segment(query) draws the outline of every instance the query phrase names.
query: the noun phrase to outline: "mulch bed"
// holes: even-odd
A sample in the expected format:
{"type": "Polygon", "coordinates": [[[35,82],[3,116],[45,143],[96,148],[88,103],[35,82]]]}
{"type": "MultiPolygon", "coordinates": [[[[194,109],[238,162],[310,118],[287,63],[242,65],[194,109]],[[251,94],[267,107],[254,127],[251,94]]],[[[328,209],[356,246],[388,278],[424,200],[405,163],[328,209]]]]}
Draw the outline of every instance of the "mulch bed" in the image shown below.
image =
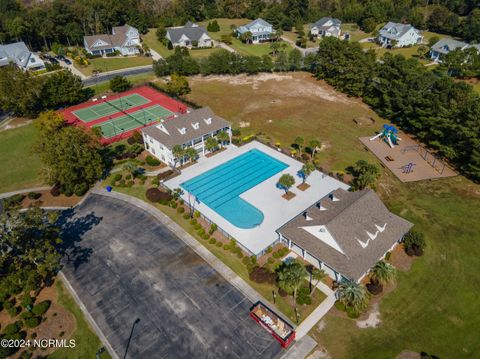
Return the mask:
{"type": "Polygon", "coordinates": [[[289,191],[289,192],[283,195],[282,194],[282,198],[283,198],[289,201],[289,200],[293,199],[296,195],[295,193],[289,191]]]}
{"type": "Polygon", "coordinates": [[[212,152],[209,153],[205,155],[208,158],[220,153],[226,150],[226,148],[222,148],[218,150],[212,153],[212,152]]]}
{"type": "MultiPolygon", "coordinates": [[[[40,198],[36,200],[30,199],[27,197],[22,201],[21,206],[23,208],[28,208],[32,206],[53,207],[71,207],[77,204],[82,198],[74,195],[68,197],[64,195],[60,195],[55,197],[51,195],[50,190],[42,191],[35,192],[41,194],[40,198]]],[[[27,193],[24,194],[27,195],[27,193]]]]}
{"type": "Polygon", "coordinates": [[[297,188],[302,191],[304,191],[308,189],[309,187],[310,189],[310,185],[306,183],[303,183],[299,185],[298,184],[297,188]]]}
{"type": "Polygon", "coordinates": [[[403,244],[398,244],[391,253],[391,258],[387,261],[389,262],[396,268],[401,271],[405,272],[409,271],[416,257],[414,256],[411,257],[406,254],[404,248],[403,244]]]}

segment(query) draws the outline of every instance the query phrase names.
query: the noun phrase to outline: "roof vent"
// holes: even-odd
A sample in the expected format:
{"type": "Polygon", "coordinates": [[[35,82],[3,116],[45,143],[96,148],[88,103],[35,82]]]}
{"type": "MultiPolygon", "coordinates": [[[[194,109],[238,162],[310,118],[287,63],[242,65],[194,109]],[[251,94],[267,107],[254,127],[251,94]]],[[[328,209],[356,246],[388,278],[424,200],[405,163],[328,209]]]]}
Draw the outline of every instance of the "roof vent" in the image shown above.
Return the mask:
{"type": "Polygon", "coordinates": [[[195,123],[190,124],[192,125],[193,129],[198,130],[199,128],[199,123],[197,122],[195,123]]]}
{"type": "Polygon", "coordinates": [[[186,134],[186,128],[184,127],[177,130],[181,133],[179,134],[183,134],[182,135],[186,134]]]}
{"type": "Polygon", "coordinates": [[[320,201],[316,203],[316,207],[321,211],[324,211],[328,209],[322,206],[320,201]]]}
{"type": "Polygon", "coordinates": [[[334,196],[333,193],[330,193],[328,196],[329,199],[333,202],[339,201],[339,199],[334,196]]]}
{"type": "Polygon", "coordinates": [[[312,219],[309,215],[308,217],[308,212],[306,211],[304,211],[302,215],[303,215],[303,216],[307,221],[311,221],[312,219]]]}
{"type": "Polygon", "coordinates": [[[205,119],[204,120],[207,125],[210,125],[212,122],[212,118],[210,117],[205,119]]]}

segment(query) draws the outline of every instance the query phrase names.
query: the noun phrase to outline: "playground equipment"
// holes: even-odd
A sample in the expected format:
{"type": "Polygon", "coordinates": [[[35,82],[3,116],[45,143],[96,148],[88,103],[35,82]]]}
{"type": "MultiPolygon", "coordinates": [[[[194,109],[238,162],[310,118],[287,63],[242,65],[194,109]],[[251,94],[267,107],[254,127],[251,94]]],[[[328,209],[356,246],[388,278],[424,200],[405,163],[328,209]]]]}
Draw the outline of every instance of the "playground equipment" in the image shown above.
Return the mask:
{"type": "Polygon", "coordinates": [[[398,130],[392,125],[384,124],[383,127],[382,131],[370,139],[370,141],[372,141],[380,137],[383,140],[392,148],[395,146],[393,145],[398,145],[398,141],[402,139],[398,137],[398,130]]]}
{"type": "Polygon", "coordinates": [[[408,174],[412,172],[413,172],[413,168],[415,165],[415,163],[410,162],[410,163],[406,164],[408,165],[402,166],[402,173],[408,174]]]}

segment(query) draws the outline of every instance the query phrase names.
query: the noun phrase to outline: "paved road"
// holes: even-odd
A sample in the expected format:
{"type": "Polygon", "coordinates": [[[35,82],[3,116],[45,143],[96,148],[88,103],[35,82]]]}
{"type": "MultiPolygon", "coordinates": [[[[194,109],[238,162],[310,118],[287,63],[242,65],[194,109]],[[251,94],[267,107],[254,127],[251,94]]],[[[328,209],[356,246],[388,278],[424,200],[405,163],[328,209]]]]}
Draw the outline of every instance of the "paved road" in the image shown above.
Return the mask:
{"type": "Polygon", "coordinates": [[[144,66],[113,71],[106,73],[101,73],[96,76],[87,78],[82,81],[85,86],[91,86],[101,82],[107,81],[111,79],[116,76],[127,76],[143,74],[148,73],[153,71],[153,66],[151,65],[144,66]]]}
{"type": "Polygon", "coordinates": [[[93,194],[74,210],[65,212],[63,236],[70,247],[64,261],[65,266],[62,271],[97,324],[119,357],[123,357],[130,338],[127,358],[276,358],[283,352],[278,343],[262,328],[247,315],[252,303],[239,291],[229,283],[165,226],[141,209],[117,199],[93,194]]]}

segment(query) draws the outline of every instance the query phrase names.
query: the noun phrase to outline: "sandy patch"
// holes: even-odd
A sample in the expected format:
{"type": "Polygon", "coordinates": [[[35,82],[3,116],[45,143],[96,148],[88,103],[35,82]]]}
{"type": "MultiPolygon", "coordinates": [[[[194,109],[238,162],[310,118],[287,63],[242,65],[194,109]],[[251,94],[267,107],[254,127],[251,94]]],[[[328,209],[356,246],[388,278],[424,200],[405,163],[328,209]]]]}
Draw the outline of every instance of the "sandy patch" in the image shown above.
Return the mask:
{"type": "Polygon", "coordinates": [[[378,303],[375,303],[372,307],[371,311],[369,314],[367,319],[363,320],[357,320],[356,323],[359,328],[373,328],[378,327],[381,322],[380,318],[380,314],[378,306],[378,303]]]}
{"type": "Polygon", "coordinates": [[[305,358],[308,359],[328,359],[332,358],[324,348],[320,349],[318,349],[314,351],[309,355],[305,358]]]}

